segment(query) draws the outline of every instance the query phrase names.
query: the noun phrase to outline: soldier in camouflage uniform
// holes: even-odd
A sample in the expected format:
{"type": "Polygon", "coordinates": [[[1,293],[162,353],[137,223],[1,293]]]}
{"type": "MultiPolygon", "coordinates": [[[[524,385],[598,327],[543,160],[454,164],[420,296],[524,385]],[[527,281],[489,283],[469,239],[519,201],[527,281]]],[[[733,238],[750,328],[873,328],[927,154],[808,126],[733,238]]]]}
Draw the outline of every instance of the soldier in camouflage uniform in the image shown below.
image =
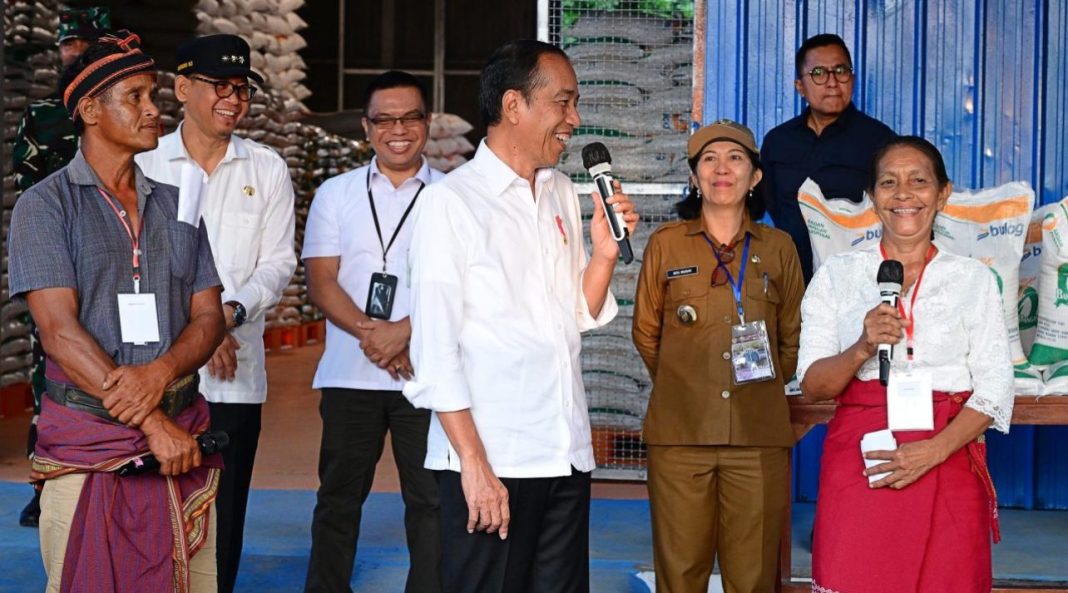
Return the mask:
{"type": "MultiPolygon", "coordinates": [[[[67,165],[78,149],[78,139],[71,120],[58,92],[29,104],[19,126],[13,150],[14,169],[17,190],[21,193],[51,174],[67,165]]],[[[111,27],[108,8],[94,7],[80,10],[70,9],[61,11],[58,38],[61,66],[64,68],[76,60],[91,42],[111,27]]],[[[30,319],[33,362],[32,384],[34,399],[34,415],[29,434],[28,451],[31,456],[36,439],[36,423],[44,387],[44,355],[35,327],[30,319]]],[[[20,524],[29,527],[37,527],[40,513],[39,492],[35,490],[34,499],[20,512],[20,524]]]]}

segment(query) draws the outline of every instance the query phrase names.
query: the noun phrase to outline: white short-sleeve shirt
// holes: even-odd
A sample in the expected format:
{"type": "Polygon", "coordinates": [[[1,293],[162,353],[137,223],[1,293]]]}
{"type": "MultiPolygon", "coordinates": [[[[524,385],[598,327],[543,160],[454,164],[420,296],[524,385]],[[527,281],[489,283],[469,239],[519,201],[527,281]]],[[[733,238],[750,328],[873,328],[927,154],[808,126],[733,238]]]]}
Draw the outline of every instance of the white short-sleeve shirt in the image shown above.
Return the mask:
{"type": "MultiPolygon", "coordinates": [[[[406,210],[421,187],[437,181],[443,174],[424,163],[416,175],[395,188],[387,177],[378,170],[376,158],[370,164],[329,179],[320,186],[311,204],[305,231],[302,259],[318,257],[340,257],[339,284],[361,310],[365,307],[372,273],[383,272],[383,249],[376,231],[368,195],[368,173],[384,244],[388,244],[406,210]]],[[[339,388],[400,391],[405,381],[392,379],[388,373],[374,364],[364,355],[357,337],[334,325],[327,320],[325,349],[313,381],[313,388],[339,388]]],[[[396,321],[409,316],[408,251],[414,227],[414,210],[404,222],[386,256],[386,272],[399,277],[390,320],[396,321]]],[[[428,188],[422,191],[417,201],[424,199],[428,188]]]]}

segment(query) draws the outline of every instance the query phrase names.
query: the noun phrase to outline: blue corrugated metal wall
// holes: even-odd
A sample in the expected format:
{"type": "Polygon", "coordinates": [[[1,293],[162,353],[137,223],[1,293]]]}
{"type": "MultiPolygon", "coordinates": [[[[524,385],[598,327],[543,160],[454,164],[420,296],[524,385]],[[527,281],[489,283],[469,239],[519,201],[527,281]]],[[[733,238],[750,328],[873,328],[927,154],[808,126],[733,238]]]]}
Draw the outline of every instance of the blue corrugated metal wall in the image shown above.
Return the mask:
{"type": "MultiPolygon", "coordinates": [[[[707,6],[704,120],[726,117],[746,123],[760,137],[776,125],[798,114],[804,105],[793,89],[794,52],[804,38],[820,32],[838,33],[850,46],[858,75],[854,100],[861,109],[901,132],[922,135],[940,147],[955,185],[964,188],[988,187],[1013,180],[1026,180],[1036,188],[1040,203],[1054,202],[1068,195],[1068,12],[1063,0],[789,0],[711,0],[707,6]]],[[[1008,437],[992,434],[989,441],[990,464],[1003,506],[1068,509],[1068,427],[1019,427],[1008,437]]],[[[795,450],[796,498],[814,501],[818,484],[818,465],[824,430],[819,426],[795,450]]]]}

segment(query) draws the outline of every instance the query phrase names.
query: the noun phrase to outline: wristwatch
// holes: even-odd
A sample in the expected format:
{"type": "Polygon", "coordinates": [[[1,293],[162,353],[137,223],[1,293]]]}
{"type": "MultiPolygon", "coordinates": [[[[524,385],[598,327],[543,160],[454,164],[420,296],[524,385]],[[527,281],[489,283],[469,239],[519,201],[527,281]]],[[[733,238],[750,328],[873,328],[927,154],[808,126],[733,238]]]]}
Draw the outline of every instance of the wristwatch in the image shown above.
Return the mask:
{"type": "Polygon", "coordinates": [[[239,327],[243,325],[247,319],[247,312],[243,304],[237,301],[229,301],[223,304],[233,307],[232,321],[234,322],[235,327],[239,327]]]}

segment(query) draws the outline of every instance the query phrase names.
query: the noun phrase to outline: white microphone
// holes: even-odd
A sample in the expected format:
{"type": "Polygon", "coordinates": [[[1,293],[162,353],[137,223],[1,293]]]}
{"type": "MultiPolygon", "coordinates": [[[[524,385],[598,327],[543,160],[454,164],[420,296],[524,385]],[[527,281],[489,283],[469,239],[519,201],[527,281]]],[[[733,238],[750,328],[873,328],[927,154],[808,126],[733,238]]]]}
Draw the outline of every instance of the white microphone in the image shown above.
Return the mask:
{"type": "MultiPolygon", "coordinates": [[[[903,282],[903,265],[898,260],[884,260],[879,267],[877,274],[877,280],[881,301],[897,309],[903,282]]],[[[883,386],[887,386],[890,372],[890,362],[893,356],[893,346],[889,344],[878,344],[879,380],[883,386]]]]}
{"type": "Polygon", "coordinates": [[[610,153],[603,143],[594,142],[585,146],[582,151],[583,166],[588,169],[601,197],[601,203],[613,237],[618,244],[623,262],[629,265],[633,260],[633,253],[629,239],[629,233],[621,213],[615,212],[612,206],[607,203],[607,199],[615,193],[612,183],[610,153]]]}

